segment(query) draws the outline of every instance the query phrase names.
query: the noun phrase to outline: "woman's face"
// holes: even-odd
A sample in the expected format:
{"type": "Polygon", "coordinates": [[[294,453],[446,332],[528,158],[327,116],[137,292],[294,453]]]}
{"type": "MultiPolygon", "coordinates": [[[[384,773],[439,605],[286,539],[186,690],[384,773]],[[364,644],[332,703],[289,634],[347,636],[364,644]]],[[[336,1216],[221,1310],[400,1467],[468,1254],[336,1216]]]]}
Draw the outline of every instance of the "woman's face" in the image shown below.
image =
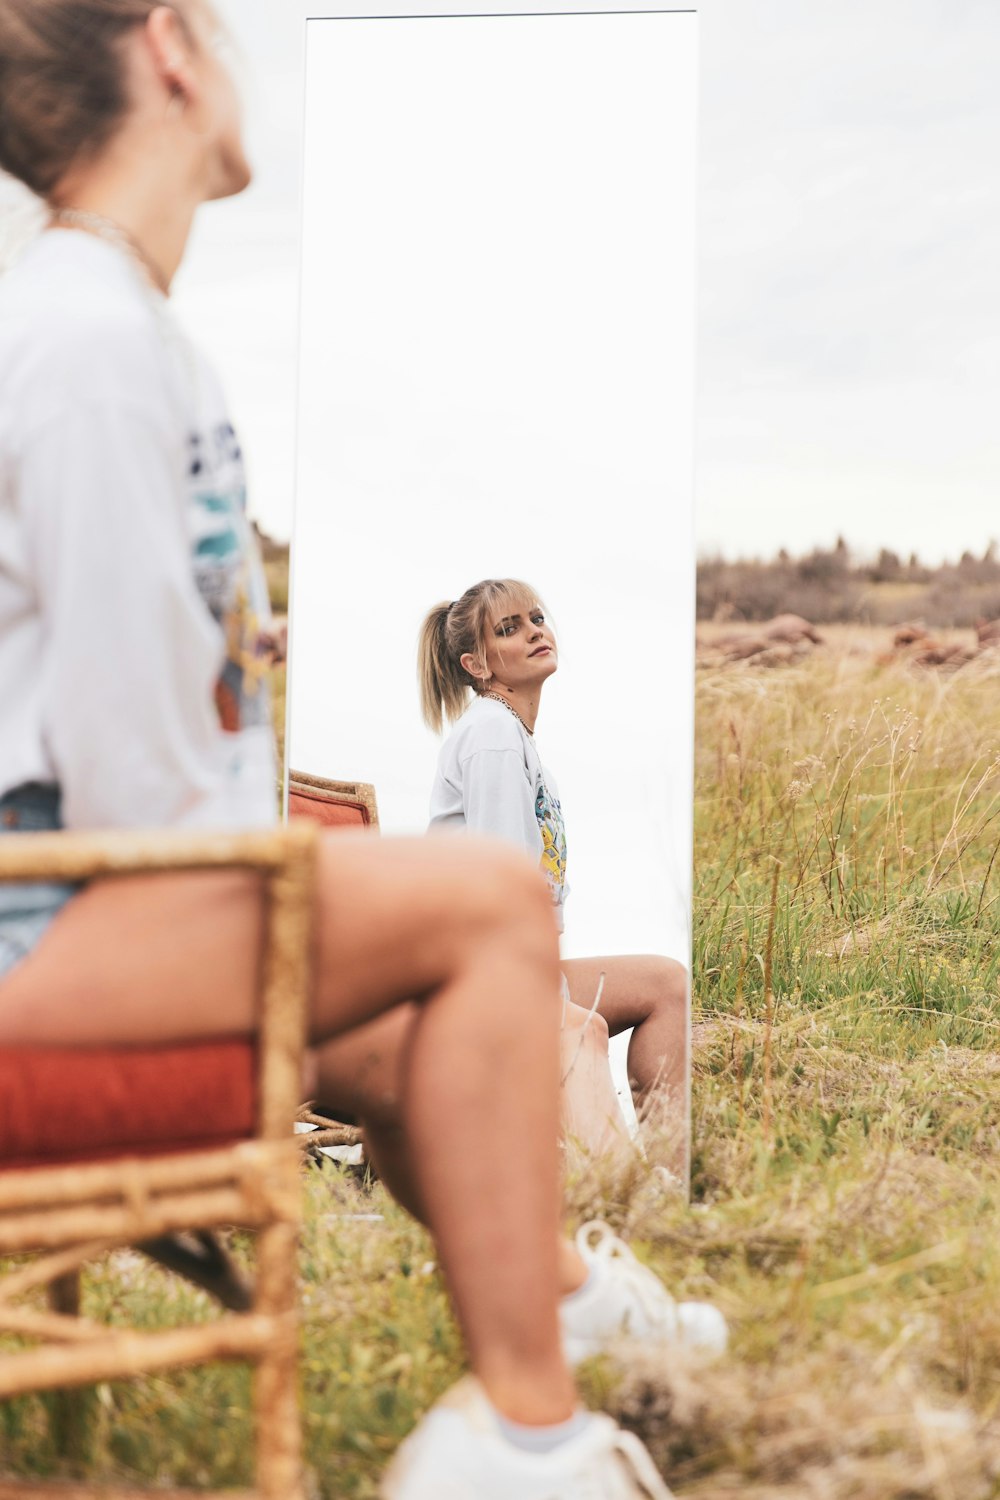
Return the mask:
{"type": "Polygon", "coordinates": [[[507,604],[499,606],[491,622],[487,637],[486,668],[493,681],[514,689],[533,686],[542,682],[557,670],[558,660],[555,637],[538,604],[520,613],[518,607],[507,604]]]}
{"type": "Polygon", "coordinates": [[[187,0],[183,13],[196,38],[197,48],[191,62],[198,88],[196,128],[203,133],[206,149],[205,200],[221,199],[239,193],[249,184],[252,175],[243,140],[243,109],[237,82],[236,47],[230,35],[207,0],[187,0]]]}

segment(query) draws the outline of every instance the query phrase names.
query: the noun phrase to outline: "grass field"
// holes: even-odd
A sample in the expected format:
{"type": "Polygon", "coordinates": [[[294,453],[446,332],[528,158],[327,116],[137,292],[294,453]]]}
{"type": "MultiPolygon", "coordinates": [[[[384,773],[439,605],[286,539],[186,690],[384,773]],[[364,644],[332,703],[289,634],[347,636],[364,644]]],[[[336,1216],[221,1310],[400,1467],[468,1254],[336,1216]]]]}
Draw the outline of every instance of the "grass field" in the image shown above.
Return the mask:
{"type": "MultiPolygon", "coordinates": [[[[1000,1494],[1000,854],[1000,746],[997,739],[1000,651],[946,677],[877,665],[871,653],[853,654],[846,628],[804,664],[775,672],[717,669],[699,675],[694,952],[696,1022],[692,1207],[665,1198],[638,1164],[611,1179],[580,1171],[568,1187],[571,1221],[599,1211],[681,1295],[715,1299],[733,1324],[730,1355],[704,1369],[675,1356],[588,1367],[583,1390],[643,1435],[678,1495],[757,1500],[974,1500],[1000,1494]]],[[[415,1419],[462,1369],[462,1354],[428,1240],[375,1188],[369,1193],[333,1170],[310,1173],[303,1253],[304,1387],[309,1459],[317,1497],[372,1497],[383,1461],[415,1419]]],[[[241,1371],[222,1368],[100,1389],[93,1396],[91,1475],[218,1485],[247,1481],[248,1383],[241,1371]]],[[[128,1252],[93,1274],[85,1291],[93,1314],[154,1322],[208,1304],[128,1252]]],[[[53,1472],[41,1400],[0,1406],[0,1464],[14,1474],[53,1472]]]]}

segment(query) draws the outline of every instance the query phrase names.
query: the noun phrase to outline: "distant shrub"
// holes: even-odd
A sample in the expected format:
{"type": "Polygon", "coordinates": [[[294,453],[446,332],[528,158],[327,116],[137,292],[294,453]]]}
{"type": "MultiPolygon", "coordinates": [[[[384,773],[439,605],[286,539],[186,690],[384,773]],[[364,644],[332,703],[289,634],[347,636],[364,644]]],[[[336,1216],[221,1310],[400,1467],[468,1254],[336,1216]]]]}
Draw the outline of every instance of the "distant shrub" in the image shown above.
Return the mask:
{"type": "Polygon", "coordinates": [[[770,561],[710,557],[700,560],[697,572],[697,619],[741,619],[748,622],[765,620],[783,612],[794,612],[818,623],[857,623],[888,626],[916,618],[933,628],[968,628],[981,618],[1000,618],[1000,559],[992,542],[980,559],[965,551],[959,561],[928,569],[913,552],[905,563],[895,551],[884,547],[873,562],[855,562],[842,538],[833,549],[815,549],[796,560],[784,548],[770,561]]]}

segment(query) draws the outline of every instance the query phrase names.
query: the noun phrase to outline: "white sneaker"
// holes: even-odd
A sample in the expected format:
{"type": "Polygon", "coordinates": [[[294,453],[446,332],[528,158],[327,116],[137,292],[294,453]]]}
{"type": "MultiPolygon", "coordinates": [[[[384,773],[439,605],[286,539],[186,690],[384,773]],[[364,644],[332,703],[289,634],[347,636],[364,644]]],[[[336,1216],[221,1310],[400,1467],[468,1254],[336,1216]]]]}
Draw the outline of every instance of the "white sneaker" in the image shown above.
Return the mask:
{"type": "Polygon", "coordinates": [[[474,1377],[465,1377],[447,1393],[402,1444],[382,1479],[381,1500],[672,1500],[643,1443],[604,1414],[588,1413],[583,1430],[549,1453],[533,1454],[515,1447],[503,1433],[494,1410],[474,1377]]]}
{"type": "Polygon", "coordinates": [[[724,1317],[713,1305],[703,1302],[675,1302],[657,1276],[638,1261],[627,1245],[599,1220],[582,1225],[576,1236],[576,1246],[591,1273],[590,1283],[561,1302],[560,1314],[566,1358],[574,1365],[589,1357],[606,1351],[623,1338],[650,1344],[674,1345],[717,1355],[725,1351],[729,1333],[724,1317]]]}

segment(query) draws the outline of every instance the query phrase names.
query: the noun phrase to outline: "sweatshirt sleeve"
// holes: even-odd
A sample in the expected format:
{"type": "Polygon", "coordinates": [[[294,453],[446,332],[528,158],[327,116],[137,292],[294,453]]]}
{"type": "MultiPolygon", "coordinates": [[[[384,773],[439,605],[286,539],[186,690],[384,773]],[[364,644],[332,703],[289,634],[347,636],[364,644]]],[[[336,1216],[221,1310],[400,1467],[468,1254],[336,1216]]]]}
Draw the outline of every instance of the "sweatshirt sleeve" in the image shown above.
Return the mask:
{"type": "Polygon", "coordinates": [[[472,831],[496,837],[520,847],[536,860],[541,859],[542,839],[535,812],[533,791],[525,771],[523,756],[514,748],[476,750],[462,761],[462,792],[466,826],[472,831]]]}
{"type": "Polygon", "coordinates": [[[102,395],[73,402],[26,439],[20,454],[20,495],[30,564],[46,633],[43,670],[44,734],[62,791],[64,817],[68,827],[207,825],[224,820],[224,776],[214,692],[224,653],[222,636],[195,586],[184,503],[184,450],[169,424],[139,398],[102,395]]]}

